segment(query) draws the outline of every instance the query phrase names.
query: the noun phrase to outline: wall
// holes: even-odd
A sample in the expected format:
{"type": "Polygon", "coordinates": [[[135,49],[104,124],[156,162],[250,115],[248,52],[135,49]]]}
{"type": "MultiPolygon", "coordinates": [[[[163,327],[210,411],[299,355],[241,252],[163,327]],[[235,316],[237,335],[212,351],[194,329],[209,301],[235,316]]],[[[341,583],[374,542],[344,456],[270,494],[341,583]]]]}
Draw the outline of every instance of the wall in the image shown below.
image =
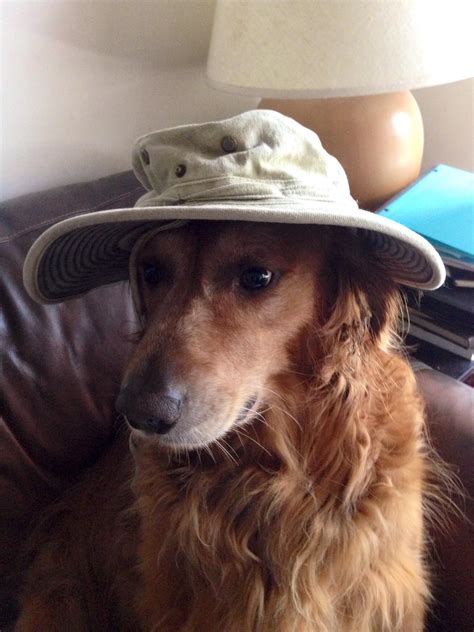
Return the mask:
{"type": "MultiPolygon", "coordinates": [[[[153,2],[114,0],[0,1],[2,29],[1,88],[1,199],[49,187],[93,178],[129,168],[131,147],[135,138],[151,130],[173,125],[222,118],[254,107],[258,100],[219,93],[209,88],[204,81],[204,70],[215,0],[157,0],[153,2]]],[[[426,138],[425,166],[443,162],[474,170],[473,139],[473,81],[417,91],[416,95],[425,118],[426,138]]]]}
{"type": "Polygon", "coordinates": [[[422,171],[440,163],[444,163],[471,171],[474,171],[474,79],[413,91],[420,108],[423,118],[425,130],[425,144],[422,171]]]}
{"type": "Polygon", "coordinates": [[[139,136],[157,128],[226,117],[253,107],[258,100],[232,97],[212,90],[205,84],[204,71],[215,0],[158,0],[154,2],[129,1],[5,2],[0,1],[2,16],[2,130],[1,198],[5,198],[53,186],[92,178],[130,168],[131,143],[139,136]]]}

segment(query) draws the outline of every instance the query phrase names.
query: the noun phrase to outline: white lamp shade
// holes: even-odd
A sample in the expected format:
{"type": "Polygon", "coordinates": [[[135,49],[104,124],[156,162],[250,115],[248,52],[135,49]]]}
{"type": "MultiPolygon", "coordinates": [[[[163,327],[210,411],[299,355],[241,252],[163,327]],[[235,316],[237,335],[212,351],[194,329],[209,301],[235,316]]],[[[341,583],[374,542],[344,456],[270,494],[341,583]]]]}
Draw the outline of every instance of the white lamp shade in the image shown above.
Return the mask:
{"type": "Polygon", "coordinates": [[[305,98],[331,96],[353,96],[418,88],[464,79],[473,76],[474,50],[473,46],[474,0],[217,0],[216,9],[207,65],[207,81],[215,88],[236,93],[279,98],[305,98]]]}

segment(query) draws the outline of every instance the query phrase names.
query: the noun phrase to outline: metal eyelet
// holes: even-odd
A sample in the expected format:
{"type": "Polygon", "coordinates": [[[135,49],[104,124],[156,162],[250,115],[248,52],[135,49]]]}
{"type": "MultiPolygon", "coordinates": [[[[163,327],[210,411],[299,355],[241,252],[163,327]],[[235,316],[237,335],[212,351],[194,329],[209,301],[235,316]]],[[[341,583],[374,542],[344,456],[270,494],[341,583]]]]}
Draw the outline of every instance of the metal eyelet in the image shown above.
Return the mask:
{"type": "Polygon", "coordinates": [[[185,164],[180,164],[176,166],[175,173],[176,177],[180,178],[184,176],[186,174],[187,168],[185,164]]]}
{"type": "Polygon", "coordinates": [[[226,136],[222,138],[221,143],[221,148],[227,153],[232,153],[236,151],[238,146],[237,140],[234,137],[230,136],[226,136]]]}

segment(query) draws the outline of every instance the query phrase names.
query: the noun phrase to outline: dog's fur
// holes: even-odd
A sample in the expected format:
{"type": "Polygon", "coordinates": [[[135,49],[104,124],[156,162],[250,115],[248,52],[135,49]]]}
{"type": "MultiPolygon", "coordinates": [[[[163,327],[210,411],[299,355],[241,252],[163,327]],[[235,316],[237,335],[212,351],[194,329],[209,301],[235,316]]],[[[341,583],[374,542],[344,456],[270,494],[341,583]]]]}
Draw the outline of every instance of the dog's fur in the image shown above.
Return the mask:
{"type": "Polygon", "coordinates": [[[146,389],[157,389],[167,380],[185,390],[185,405],[175,429],[159,438],[134,429],[129,442],[125,422],[114,446],[75,489],[46,515],[36,537],[17,632],[137,630],[164,632],[421,632],[429,590],[424,558],[423,496],[431,466],[424,438],[422,407],[410,367],[398,349],[396,323],[402,303],[398,289],[362,238],[345,229],[231,222],[192,222],[179,229],[158,234],[143,247],[137,265],[156,259],[164,272],[162,282],[149,287],[139,274],[136,280],[145,325],[124,377],[124,385],[139,375],[146,389]],[[238,285],[240,270],[250,264],[273,270],[275,282],[265,289],[250,293],[238,285]]]}

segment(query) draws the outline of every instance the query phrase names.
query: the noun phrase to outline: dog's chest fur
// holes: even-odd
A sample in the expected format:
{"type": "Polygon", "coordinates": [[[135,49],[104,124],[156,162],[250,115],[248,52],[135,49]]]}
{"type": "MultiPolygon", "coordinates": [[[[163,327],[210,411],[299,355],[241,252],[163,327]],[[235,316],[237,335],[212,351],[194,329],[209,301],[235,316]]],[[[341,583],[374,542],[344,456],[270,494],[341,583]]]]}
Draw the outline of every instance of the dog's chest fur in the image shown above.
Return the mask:
{"type": "MultiPolygon", "coordinates": [[[[133,448],[131,459],[126,441],[120,441],[50,516],[27,591],[34,594],[43,585],[47,602],[52,594],[61,613],[73,613],[72,606],[79,608],[85,623],[76,629],[171,632],[421,632],[428,589],[423,557],[422,489],[427,461],[423,455],[422,412],[409,369],[402,365],[390,384],[391,397],[379,399],[380,390],[374,390],[374,401],[355,418],[349,405],[347,416],[311,406],[307,416],[300,416],[301,430],[278,415],[267,417],[265,425],[254,424],[253,440],[242,444],[226,436],[230,457],[214,458],[204,453],[170,461],[169,455],[146,442],[133,448]]],[[[37,610],[23,618],[22,632],[48,628],[50,618],[38,625],[37,610]]]]}
{"type": "MultiPolygon", "coordinates": [[[[396,629],[397,612],[412,609],[416,600],[422,602],[427,593],[421,561],[417,556],[422,528],[420,489],[408,480],[420,480],[423,462],[414,445],[410,463],[404,463],[403,473],[380,471],[373,465],[370,476],[355,490],[350,504],[344,504],[341,499],[350,482],[350,472],[360,467],[366,469],[371,457],[362,446],[359,456],[351,456],[352,460],[334,485],[313,480],[302,469],[292,470],[274,458],[263,458],[260,462],[248,457],[235,463],[223,460],[214,465],[197,462],[169,466],[165,458],[159,465],[156,453],[145,448],[136,453],[135,489],[141,524],[140,564],[143,582],[138,600],[140,618],[159,632],[198,632],[212,630],[231,632],[272,632],[276,631],[314,632],[396,629]],[[403,524],[403,515],[411,515],[409,526],[403,524]]],[[[413,619],[414,631],[420,622],[413,619]]]]}

